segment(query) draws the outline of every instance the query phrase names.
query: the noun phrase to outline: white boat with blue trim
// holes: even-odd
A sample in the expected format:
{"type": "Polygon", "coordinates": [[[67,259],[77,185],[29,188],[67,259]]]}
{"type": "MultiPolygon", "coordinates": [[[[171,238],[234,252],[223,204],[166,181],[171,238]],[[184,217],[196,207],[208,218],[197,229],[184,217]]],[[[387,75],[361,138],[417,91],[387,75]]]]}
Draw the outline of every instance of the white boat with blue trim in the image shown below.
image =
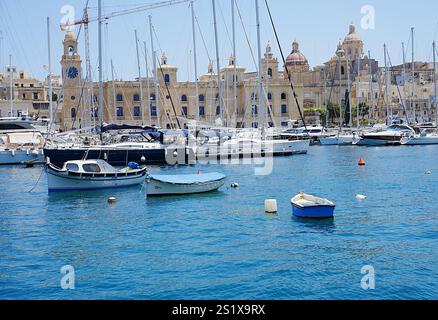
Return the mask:
{"type": "Polygon", "coordinates": [[[71,191],[98,190],[102,189],[119,188],[135,186],[143,183],[147,174],[147,167],[142,168],[136,163],[129,163],[128,167],[119,170],[109,164],[103,160],[79,160],[75,161],[69,161],[64,164],[62,168],[59,168],[49,162],[47,165],[48,187],[48,192],[71,191]]]}
{"type": "Polygon", "coordinates": [[[303,193],[298,194],[298,195],[291,199],[292,208],[292,212],[295,216],[303,218],[316,219],[325,219],[334,217],[335,204],[327,199],[320,198],[310,195],[303,193]]]}
{"type": "Polygon", "coordinates": [[[175,175],[149,175],[146,180],[147,184],[147,196],[180,195],[202,193],[216,191],[224,185],[226,176],[220,173],[207,173],[203,174],[175,175]]]}

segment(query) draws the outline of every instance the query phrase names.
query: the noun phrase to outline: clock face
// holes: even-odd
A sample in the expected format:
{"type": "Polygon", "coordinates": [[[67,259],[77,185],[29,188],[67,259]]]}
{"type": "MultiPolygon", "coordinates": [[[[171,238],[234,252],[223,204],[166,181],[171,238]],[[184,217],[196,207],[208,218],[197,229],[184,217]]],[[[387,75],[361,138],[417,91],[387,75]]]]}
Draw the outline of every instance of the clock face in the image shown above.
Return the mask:
{"type": "Polygon", "coordinates": [[[67,76],[71,79],[75,79],[78,75],[78,69],[75,67],[70,67],[67,72],[67,76]]]}

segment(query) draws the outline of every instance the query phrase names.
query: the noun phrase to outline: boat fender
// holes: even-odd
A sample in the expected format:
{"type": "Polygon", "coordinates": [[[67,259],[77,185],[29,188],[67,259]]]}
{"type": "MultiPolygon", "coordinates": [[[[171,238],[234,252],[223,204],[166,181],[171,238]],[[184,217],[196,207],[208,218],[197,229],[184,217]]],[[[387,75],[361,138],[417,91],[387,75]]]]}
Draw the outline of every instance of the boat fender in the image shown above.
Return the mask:
{"type": "Polygon", "coordinates": [[[231,184],[231,188],[235,188],[233,189],[239,188],[239,184],[236,182],[235,182],[231,184]]]}
{"type": "Polygon", "coordinates": [[[108,156],[107,153],[104,153],[104,160],[108,160],[108,156]]]}
{"type": "Polygon", "coordinates": [[[14,158],[15,156],[15,150],[11,150],[11,154],[14,158]]]}
{"type": "Polygon", "coordinates": [[[30,149],[26,149],[26,155],[29,155],[30,153],[30,149]]]}
{"type": "Polygon", "coordinates": [[[31,156],[35,156],[35,157],[39,155],[39,154],[38,150],[32,150],[31,154],[33,155],[31,156]]]}
{"type": "Polygon", "coordinates": [[[143,155],[140,159],[140,160],[143,164],[146,160],[146,159],[143,155]]]}

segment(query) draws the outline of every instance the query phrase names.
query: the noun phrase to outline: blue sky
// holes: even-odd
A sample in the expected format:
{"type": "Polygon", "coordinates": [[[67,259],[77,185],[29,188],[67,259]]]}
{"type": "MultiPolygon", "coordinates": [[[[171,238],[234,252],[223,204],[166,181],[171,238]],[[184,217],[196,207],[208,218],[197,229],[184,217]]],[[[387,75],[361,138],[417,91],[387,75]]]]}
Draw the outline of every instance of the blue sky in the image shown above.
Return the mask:
{"type": "MultiPolygon", "coordinates": [[[[410,43],[410,27],[415,27],[415,48],[417,60],[432,61],[432,41],[437,39],[438,31],[438,0],[418,0],[414,2],[391,0],[359,0],[315,1],[269,0],[284,52],[289,54],[293,39],[299,40],[301,50],[306,56],[312,67],[327,61],[334,54],[338,41],[344,38],[347,33],[350,22],[355,22],[358,32],[364,41],[366,51],[370,50],[372,56],[383,63],[383,44],[387,43],[393,64],[402,62],[401,42],[410,43]],[[361,8],[366,5],[372,5],[375,10],[375,29],[361,29],[361,8]]],[[[134,34],[134,30],[138,29],[140,40],[150,42],[147,16],[151,13],[159,42],[156,49],[168,52],[169,64],[179,67],[178,80],[193,80],[192,36],[190,10],[187,3],[174,6],[162,8],[147,12],[141,12],[110,19],[104,29],[105,49],[105,77],[110,78],[109,60],[113,59],[117,78],[132,79],[137,76],[137,67],[134,34]]],[[[44,67],[47,63],[46,17],[51,16],[52,51],[53,71],[60,74],[59,62],[62,52],[62,41],[64,34],[58,27],[62,17],[61,8],[66,5],[72,5],[76,11],[76,18],[80,19],[86,0],[57,0],[43,1],[21,0],[0,0],[0,28],[3,38],[0,56],[0,64],[6,65],[9,53],[13,53],[13,64],[41,79],[47,74],[44,67]]],[[[212,8],[210,0],[197,0],[194,5],[205,45],[197,28],[198,69],[200,74],[207,72],[208,56],[215,58],[212,8]]],[[[225,66],[232,50],[231,39],[231,0],[217,0],[217,5],[221,64],[225,66]]],[[[256,54],[256,29],[254,0],[236,0],[243,16],[242,20],[254,51],[256,54]]],[[[240,18],[236,15],[238,64],[244,66],[249,70],[255,70],[240,18]]],[[[274,52],[279,58],[278,51],[263,0],[260,1],[263,51],[267,42],[271,41],[274,52]]],[[[132,8],[137,5],[160,2],[164,0],[129,0],[125,1],[103,0],[106,13],[132,8]]],[[[97,66],[97,24],[93,22],[90,26],[90,41],[92,65],[97,66]]],[[[90,17],[97,16],[97,0],[90,0],[90,17]]],[[[80,53],[84,61],[84,38],[80,36],[80,53]]],[[[143,54],[141,60],[144,71],[143,54]]]]}

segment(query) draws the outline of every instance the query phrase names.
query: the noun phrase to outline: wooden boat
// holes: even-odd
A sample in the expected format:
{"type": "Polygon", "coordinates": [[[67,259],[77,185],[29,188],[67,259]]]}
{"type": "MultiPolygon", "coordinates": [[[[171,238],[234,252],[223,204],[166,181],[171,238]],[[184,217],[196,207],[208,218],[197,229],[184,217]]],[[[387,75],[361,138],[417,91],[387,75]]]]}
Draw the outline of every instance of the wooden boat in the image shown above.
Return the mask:
{"type": "Polygon", "coordinates": [[[65,163],[61,169],[51,163],[47,163],[48,187],[49,192],[64,191],[73,191],[92,190],[128,187],[143,183],[147,174],[147,167],[141,168],[135,163],[130,163],[128,167],[118,170],[103,160],[78,160],[76,161],[69,161],[65,163]]]}
{"type": "Polygon", "coordinates": [[[318,198],[314,196],[301,193],[291,199],[292,209],[293,215],[303,218],[320,219],[333,218],[334,215],[335,205],[334,203],[326,199],[318,198]]]}
{"type": "Polygon", "coordinates": [[[226,176],[219,173],[207,173],[203,174],[183,175],[149,175],[147,178],[147,196],[179,195],[201,193],[203,193],[217,190],[224,185],[226,176]]]}

